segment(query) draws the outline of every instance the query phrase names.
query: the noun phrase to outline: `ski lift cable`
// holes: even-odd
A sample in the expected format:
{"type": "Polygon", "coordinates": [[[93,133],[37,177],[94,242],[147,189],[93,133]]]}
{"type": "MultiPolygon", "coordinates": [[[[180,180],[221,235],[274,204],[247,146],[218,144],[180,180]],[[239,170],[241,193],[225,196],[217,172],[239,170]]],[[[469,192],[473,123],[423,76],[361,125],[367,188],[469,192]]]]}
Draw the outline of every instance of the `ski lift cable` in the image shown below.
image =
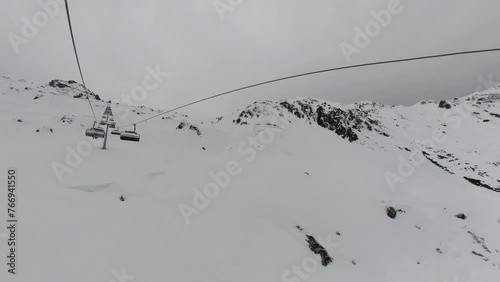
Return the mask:
{"type": "Polygon", "coordinates": [[[321,70],[304,73],[275,79],[262,82],[239,88],[228,91],[197,100],[189,103],[160,113],[145,119],[126,125],[119,125],[119,127],[125,127],[134,126],[138,124],[178,110],[199,103],[215,98],[236,92],[256,87],[281,81],[293,79],[301,77],[342,70],[372,66],[405,62],[438,58],[473,54],[495,52],[500,52],[500,48],[495,48],[493,49],[487,49],[466,51],[433,55],[432,55],[391,60],[366,63],[354,65],[340,67],[321,70]]]}
{"type": "Polygon", "coordinates": [[[65,0],[66,12],[70,31],[75,55],[78,67],[82,82],[86,92],[86,97],[88,101],[95,121],[97,122],[97,118],[95,113],[91,102],[89,96],[89,92],[85,82],[81,67],[79,58],[76,46],[72,27],[69,9],[68,1],[66,0],[65,0]]]}

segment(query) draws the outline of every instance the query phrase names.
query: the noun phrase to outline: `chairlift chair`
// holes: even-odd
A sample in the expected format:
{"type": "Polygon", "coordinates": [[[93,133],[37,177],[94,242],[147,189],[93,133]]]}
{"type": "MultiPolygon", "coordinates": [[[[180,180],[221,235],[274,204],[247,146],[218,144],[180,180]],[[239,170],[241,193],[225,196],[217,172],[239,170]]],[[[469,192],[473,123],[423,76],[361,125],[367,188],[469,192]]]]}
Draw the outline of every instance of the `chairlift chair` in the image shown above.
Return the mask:
{"type": "Polygon", "coordinates": [[[99,127],[96,128],[94,123],[93,127],[89,129],[86,130],[86,136],[91,137],[95,139],[99,138],[103,138],[105,137],[105,133],[104,129],[103,129],[99,127]]]}
{"type": "Polygon", "coordinates": [[[140,133],[139,135],[136,131],[136,125],[134,125],[134,130],[132,131],[126,131],[121,133],[120,135],[120,139],[126,141],[139,142],[140,140],[140,133]]]}
{"type": "Polygon", "coordinates": [[[114,135],[120,135],[121,133],[119,129],[118,128],[113,130],[112,130],[111,134],[114,135]]]}

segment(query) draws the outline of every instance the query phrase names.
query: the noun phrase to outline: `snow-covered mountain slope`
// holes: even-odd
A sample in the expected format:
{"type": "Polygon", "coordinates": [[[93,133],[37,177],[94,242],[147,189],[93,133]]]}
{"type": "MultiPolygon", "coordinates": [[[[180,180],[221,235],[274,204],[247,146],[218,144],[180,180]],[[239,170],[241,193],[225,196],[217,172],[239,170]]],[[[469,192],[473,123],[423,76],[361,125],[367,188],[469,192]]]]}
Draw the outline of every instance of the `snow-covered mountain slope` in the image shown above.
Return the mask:
{"type": "MultiPolygon", "coordinates": [[[[426,101],[410,107],[382,105],[370,102],[347,105],[307,98],[275,102],[271,101],[257,102],[243,110],[216,120],[197,121],[178,113],[140,124],[141,143],[122,142],[116,135],[109,135],[108,150],[100,150],[101,141],[88,140],[82,132],[94,121],[86,100],[72,98],[81,91],[69,89],[64,93],[52,86],[38,87],[27,82],[3,78],[0,82],[0,153],[3,184],[8,166],[19,170],[18,207],[18,277],[23,281],[282,281],[290,282],[309,281],[500,281],[500,194],[492,191],[500,186],[499,87],[443,103],[426,101]]],[[[153,109],[112,104],[117,124],[129,124],[159,112],[153,109]]],[[[107,103],[92,100],[99,117],[107,103]]],[[[0,235],[0,253],[4,258],[8,247],[0,235]]],[[[6,211],[6,192],[0,194],[0,209],[6,211]]],[[[0,272],[0,281],[12,279],[5,269],[0,272]]],[[[2,222],[6,222],[5,213],[0,213],[2,222]]]]}
{"type": "MultiPolygon", "coordinates": [[[[451,175],[457,175],[475,185],[500,192],[500,152],[491,148],[498,148],[497,130],[500,124],[500,86],[448,102],[423,101],[411,107],[396,106],[388,106],[373,102],[363,102],[345,105],[309,98],[302,98],[289,101],[259,101],[236,113],[224,123],[219,120],[215,123],[221,127],[227,127],[229,121],[237,125],[254,127],[256,131],[269,127],[277,127],[276,122],[283,124],[302,123],[321,127],[332,131],[342,138],[352,142],[392,152],[405,151],[419,159],[414,161],[418,166],[424,158],[451,175]],[[270,118],[274,122],[267,122],[270,118]]],[[[400,178],[393,178],[397,182],[402,182],[400,178]]]]}

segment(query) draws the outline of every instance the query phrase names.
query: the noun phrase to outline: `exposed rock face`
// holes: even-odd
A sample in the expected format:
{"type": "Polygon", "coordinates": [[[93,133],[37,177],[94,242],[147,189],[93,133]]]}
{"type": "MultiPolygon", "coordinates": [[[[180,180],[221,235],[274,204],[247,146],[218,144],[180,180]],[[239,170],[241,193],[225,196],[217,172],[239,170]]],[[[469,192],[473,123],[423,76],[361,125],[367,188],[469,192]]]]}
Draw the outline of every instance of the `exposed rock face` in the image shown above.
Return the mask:
{"type": "Polygon", "coordinates": [[[49,86],[53,87],[64,88],[71,87],[62,81],[60,80],[53,80],[49,82],[49,86]]]}
{"type": "Polygon", "coordinates": [[[451,105],[446,101],[440,101],[439,106],[437,107],[441,108],[450,109],[451,107],[451,105]]]}
{"type": "Polygon", "coordinates": [[[492,187],[489,185],[480,180],[464,176],[463,178],[468,181],[472,184],[477,186],[480,187],[484,188],[498,192],[500,192],[500,187],[495,187],[497,188],[492,187]]]}
{"type": "Polygon", "coordinates": [[[486,252],[491,254],[492,253],[486,244],[486,242],[484,238],[477,235],[473,232],[472,231],[468,231],[468,232],[471,236],[474,244],[479,244],[486,252]]]}
{"type": "MultiPolygon", "coordinates": [[[[355,109],[344,109],[333,106],[329,103],[310,98],[290,101],[282,101],[278,102],[266,101],[256,102],[240,112],[238,116],[232,122],[240,125],[248,125],[252,119],[257,119],[261,117],[273,117],[285,120],[289,123],[295,120],[301,120],[309,124],[315,124],[334,132],[339,136],[351,142],[357,141],[359,138],[358,133],[364,130],[374,131],[383,136],[390,136],[383,131],[378,121],[372,117],[372,112],[363,108],[368,104],[357,104],[355,109]]],[[[375,102],[370,106],[375,106],[375,102]]]]}
{"type": "Polygon", "coordinates": [[[190,124],[186,122],[181,122],[177,127],[176,129],[180,130],[187,129],[194,131],[195,131],[198,136],[201,136],[201,131],[197,126],[190,124]]]}
{"type": "Polygon", "coordinates": [[[330,256],[327,251],[323,246],[319,244],[313,236],[307,234],[306,239],[306,240],[309,246],[310,250],[314,252],[316,254],[320,255],[321,259],[321,265],[326,266],[332,262],[333,262],[333,260],[330,256]]]}
{"type": "Polygon", "coordinates": [[[386,211],[387,216],[391,218],[391,219],[395,219],[397,215],[397,210],[393,207],[388,207],[387,206],[386,211]]]}
{"type": "MultiPolygon", "coordinates": [[[[334,131],[338,135],[345,139],[349,140],[351,142],[355,141],[359,139],[357,134],[353,130],[353,128],[359,130],[362,126],[360,125],[364,122],[359,119],[360,118],[355,117],[351,111],[345,112],[340,109],[338,109],[327,112],[321,107],[318,107],[316,111],[316,117],[318,125],[329,130],[334,131]]],[[[371,130],[371,125],[368,129],[371,130]]]]}
{"type": "Polygon", "coordinates": [[[101,102],[101,98],[95,93],[89,90],[87,91],[83,85],[73,80],[66,81],[57,79],[51,81],[47,85],[52,88],[55,92],[54,94],[70,95],[75,98],[79,98],[86,99],[88,94],[89,98],[94,99],[101,102]]]}

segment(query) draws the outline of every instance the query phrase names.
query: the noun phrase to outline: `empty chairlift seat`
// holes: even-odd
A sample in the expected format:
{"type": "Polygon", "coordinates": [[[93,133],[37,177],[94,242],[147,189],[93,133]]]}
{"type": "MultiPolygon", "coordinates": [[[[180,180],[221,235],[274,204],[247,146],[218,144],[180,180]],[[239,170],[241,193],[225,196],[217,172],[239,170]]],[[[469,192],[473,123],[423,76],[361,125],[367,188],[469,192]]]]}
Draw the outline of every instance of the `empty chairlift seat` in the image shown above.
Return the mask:
{"type": "Polygon", "coordinates": [[[129,141],[138,142],[140,141],[140,133],[139,135],[136,131],[136,125],[134,125],[134,130],[132,131],[125,131],[120,134],[120,139],[125,141],[129,141]]]}
{"type": "Polygon", "coordinates": [[[139,142],[140,140],[140,134],[139,134],[134,131],[125,131],[120,134],[120,139],[123,140],[128,141],[139,142]]]}
{"type": "Polygon", "coordinates": [[[95,139],[96,138],[103,138],[105,137],[105,133],[104,129],[100,128],[96,128],[94,127],[90,129],[87,129],[86,132],[86,136],[91,137],[95,139]]]}

